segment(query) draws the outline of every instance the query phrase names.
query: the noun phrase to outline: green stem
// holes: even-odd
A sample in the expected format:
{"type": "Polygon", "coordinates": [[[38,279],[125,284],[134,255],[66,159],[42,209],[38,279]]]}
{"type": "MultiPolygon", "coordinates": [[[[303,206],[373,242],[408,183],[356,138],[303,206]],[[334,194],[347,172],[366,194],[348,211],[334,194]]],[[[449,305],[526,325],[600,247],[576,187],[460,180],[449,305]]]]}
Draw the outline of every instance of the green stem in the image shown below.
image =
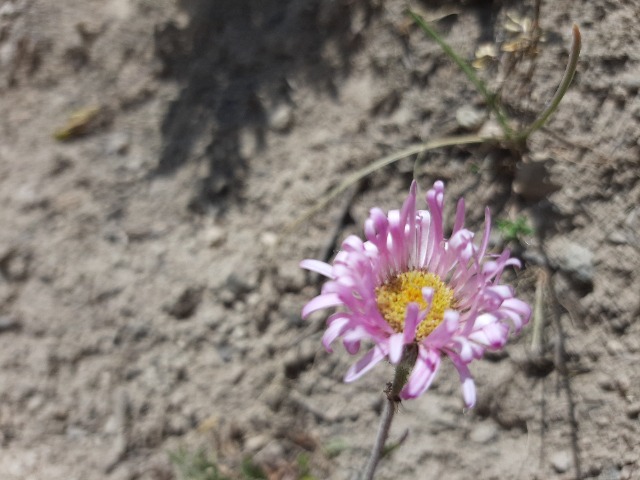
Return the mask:
{"type": "Polygon", "coordinates": [[[581,46],[581,34],[578,26],[574,24],[572,30],[573,38],[571,47],[569,60],[561,82],[551,101],[545,110],[541,112],[534,122],[523,131],[518,133],[517,138],[520,140],[525,140],[535,131],[542,127],[553,113],[555,112],[568,89],[574,77],[577,67],[581,46]]]}
{"type": "Polygon", "coordinates": [[[421,28],[426,33],[437,42],[443,50],[461,69],[478,90],[484,97],[487,104],[494,113],[503,130],[504,133],[507,138],[511,135],[512,130],[508,124],[508,121],[500,106],[494,93],[489,91],[485,84],[476,74],[472,67],[455,52],[434,29],[429,26],[421,16],[408,9],[408,13],[421,28]]]}

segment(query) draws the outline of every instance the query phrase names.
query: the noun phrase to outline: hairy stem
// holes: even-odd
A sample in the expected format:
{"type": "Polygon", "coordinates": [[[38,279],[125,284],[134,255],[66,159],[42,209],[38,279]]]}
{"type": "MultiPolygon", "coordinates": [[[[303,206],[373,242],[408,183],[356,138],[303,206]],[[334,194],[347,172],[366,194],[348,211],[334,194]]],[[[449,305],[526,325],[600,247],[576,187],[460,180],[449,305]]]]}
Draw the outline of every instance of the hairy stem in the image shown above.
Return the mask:
{"type": "Polygon", "coordinates": [[[395,372],[393,382],[388,384],[384,392],[386,396],[380,423],[373,448],[360,480],[372,480],[379,461],[383,455],[391,424],[398,405],[400,402],[399,394],[406,383],[416,361],[418,352],[418,346],[414,344],[406,346],[402,359],[397,366],[395,372]]]}
{"type": "Polygon", "coordinates": [[[382,455],[396,408],[396,402],[388,396],[385,400],[383,411],[375,442],[369,459],[365,467],[361,480],[372,480],[378,463],[382,455]]]}

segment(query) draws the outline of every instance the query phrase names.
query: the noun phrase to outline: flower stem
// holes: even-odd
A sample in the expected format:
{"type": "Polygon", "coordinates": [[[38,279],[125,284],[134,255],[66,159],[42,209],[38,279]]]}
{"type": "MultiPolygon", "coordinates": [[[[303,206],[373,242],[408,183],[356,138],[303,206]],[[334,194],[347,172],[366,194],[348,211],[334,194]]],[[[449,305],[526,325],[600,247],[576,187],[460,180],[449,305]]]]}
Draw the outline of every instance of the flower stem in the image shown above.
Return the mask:
{"type": "Polygon", "coordinates": [[[396,409],[396,402],[388,395],[385,399],[381,421],[378,430],[373,448],[369,459],[365,467],[361,480],[372,480],[374,476],[375,470],[383,452],[390,428],[396,409]]]}
{"type": "Polygon", "coordinates": [[[391,424],[398,405],[401,401],[399,396],[400,392],[406,383],[416,361],[418,352],[417,344],[406,345],[402,359],[398,364],[396,368],[394,378],[392,383],[388,383],[384,391],[386,397],[384,403],[383,412],[373,448],[360,480],[372,480],[379,461],[383,455],[391,424]]]}

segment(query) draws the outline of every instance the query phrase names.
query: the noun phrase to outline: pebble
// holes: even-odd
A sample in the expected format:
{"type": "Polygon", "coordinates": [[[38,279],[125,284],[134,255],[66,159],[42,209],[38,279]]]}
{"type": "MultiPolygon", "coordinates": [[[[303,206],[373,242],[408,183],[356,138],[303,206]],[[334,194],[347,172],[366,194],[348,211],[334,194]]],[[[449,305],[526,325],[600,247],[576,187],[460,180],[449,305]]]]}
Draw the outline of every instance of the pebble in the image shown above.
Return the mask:
{"type": "Polygon", "coordinates": [[[569,275],[573,279],[583,284],[592,285],[595,271],[593,260],[594,255],[592,251],[580,244],[561,237],[555,237],[548,245],[548,251],[550,260],[553,266],[558,267],[569,275]]]}
{"type": "Polygon", "coordinates": [[[269,116],[269,126],[274,130],[280,132],[284,132],[288,130],[293,124],[293,109],[289,105],[285,104],[280,104],[273,110],[269,116]]]}
{"type": "Polygon", "coordinates": [[[13,196],[13,199],[22,210],[28,210],[46,207],[50,200],[44,195],[42,193],[40,189],[33,185],[24,185],[17,188],[13,196]]]}
{"type": "Polygon", "coordinates": [[[455,115],[457,123],[463,128],[470,130],[476,130],[482,126],[487,116],[486,111],[478,109],[470,105],[465,105],[457,109],[455,115]]]}
{"type": "Polygon", "coordinates": [[[125,0],[110,0],[107,4],[108,12],[113,16],[121,20],[127,19],[131,17],[135,12],[133,5],[129,1],[125,0]]]}
{"type": "Polygon", "coordinates": [[[259,238],[261,243],[264,247],[270,248],[275,246],[278,242],[278,236],[277,234],[273,232],[266,231],[262,233],[261,234],[259,238]]]}
{"type": "Polygon", "coordinates": [[[491,423],[484,422],[478,425],[471,431],[470,435],[470,439],[475,443],[484,444],[489,443],[496,439],[498,432],[496,426],[491,423]]]}
{"type": "Polygon", "coordinates": [[[554,470],[558,473],[562,473],[566,472],[571,468],[572,462],[572,456],[570,452],[566,451],[560,451],[553,453],[550,457],[550,463],[554,470]]]}
{"type": "Polygon", "coordinates": [[[270,438],[265,435],[257,435],[249,438],[245,441],[244,446],[244,450],[249,453],[253,453],[258,451],[264,447],[268,442],[270,438]]]}
{"type": "Polygon", "coordinates": [[[496,121],[492,120],[489,120],[483,124],[478,133],[478,136],[485,138],[503,138],[504,133],[500,125],[496,121]]]}
{"type": "Polygon", "coordinates": [[[256,465],[265,465],[274,467],[280,464],[285,456],[285,449],[278,441],[272,441],[256,453],[252,460],[256,465]]]}
{"type": "Polygon", "coordinates": [[[113,132],[107,139],[105,149],[107,154],[112,155],[124,155],[128,151],[130,144],[130,139],[128,134],[121,132],[113,132]]]}
{"type": "Polygon", "coordinates": [[[0,7],[0,17],[4,17],[7,18],[16,16],[23,12],[24,6],[21,1],[20,3],[16,2],[4,2],[0,7]]]}
{"type": "Polygon", "coordinates": [[[226,238],[226,233],[224,229],[219,226],[215,225],[210,227],[205,231],[204,236],[206,244],[210,247],[217,247],[223,244],[226,238]]]}
{"type": "Polygon", "coordinates": [[[254,290],[257,288],[259,279],[259,273],[257,269],[249,267],[238,266],[238,269],[231,272],[226,278],[224,284],[224,288],[232,293],[236,298],[246,293],[254,290]]]}
{"type": "Polygon", "coordinates": [[[598,475],[597,480],[621,480],[621,470],[617,467],[614,466],[606,468],[598,475]]]}
{"type": "Polygon", "coordinates": [[[267,386],[262,395],[263,402],[273,411],[278,411],[282,405],[287,396],[288,390],[281,383],[277,381],[273,381],[267,386]]]}
{"type": "Polygon", "coordinates": [[[610,338],[606,343],[606,349],[609,354],[613,356],[617,356],[621,355],[626,352],[626,349],[622,342],[614,338],[610,338]]]}
{"type": "Polygon", "coordinates": [[[610,242],[617,245],[622,245],[630,243],[627,235],[625,231],[623,230],[616,230],[612,232],[611,232],[608,237],[609,242],[610,242]]]}
{"type": "Polygon", "coordinates": [[[640,402],[636,402],[627,406],[626,411],[627,417],[630,419],[637,419],[640,415],[640,402]]]}
{"type": "Polygon", "coordinates": [[[21,326],[20,322],[14,317],[6,315],[0,315],[0,333],[20,330],[21,326]]]}
{"type": "Polygon", "coordinates": [[[183,290],[173,302],[165,306],[165,311],[176,319],[184,319],[188,318],[194,314],[202,299],[203,290],[199,287],[188,287],[183,290]]]}

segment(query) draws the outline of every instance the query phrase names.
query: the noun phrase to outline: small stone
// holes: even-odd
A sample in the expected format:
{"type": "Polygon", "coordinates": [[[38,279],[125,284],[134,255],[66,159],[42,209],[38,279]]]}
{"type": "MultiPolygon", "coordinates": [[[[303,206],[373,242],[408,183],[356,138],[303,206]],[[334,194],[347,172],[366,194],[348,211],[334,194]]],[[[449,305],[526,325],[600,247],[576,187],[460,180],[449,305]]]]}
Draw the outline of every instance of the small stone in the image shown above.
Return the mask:
{"type": "Polygon", "coordinates": [[[125,0],[112,0],[109,2],[107,2],[108,8],[108,12],[113,16],[118,19],[122,20],[130,18],[135,12],[133,5],[129,1],[125,0]]]}
{"type": "Polygon", "coordinates": [[[636,451],[628,451],[623,455],[622,459],[624,464],[627,465],[633,465],[631,466],[637,465],[640,460],[640,454],[636,451]]]}
{"type": "Polygon", "coordinates": [[[20,206],[18,207],[24,210],[29,210],[46,207],[49,203],[49,199],[41,193],[41,190],[31,185],[23,185],[15,190],[13,197],[13,200],[20,206]]]}
{"type": "Polygon", "coordinates": [[[602,470],[602,472],[598,475],[597,480],[621,480],[621,472],[619,468],[615,466],[611,466],[602,470]]]}
{"type": "Polygon", "coordinates": [[[128,151],[130,144],[130,140],[129,136],[125,133],[121,132],[115,132],[110,135],[107,139],[106,145],[105,149],[107,154],[112,155],[124,155],[128,151]]]}
{"type": "Polygon", "coordinates": [[[630,419],[637,419],[640,415],[640,402],[635,402],[628,406],[627,405],[626,411],[627,417],[630,419]]]}
{"type": "Polygon", "coordinates": [[[268,466],[274,468],[280,465],[284,460],[286,454],[283,446],[278,441],[272,441],[255,454],[252,460],[257,464],[268,466]]]}
{"type": "Polygon", "coordinates": [[[16,16],[20,14],[24,8],[23,2],[4,2],[0,7],[0,17],[10,18],[16,16]]]}
{"type": "Polygon", "coordinates": [[[269,439],[266,435],[257,435],[247,439],[244,444],[244,450],[249,453],[254,453],[261,449],[268,443],[269,439]]]}
{"type": "Polygon", "coordinates": [[[278,411],[281,407],[284,401],[288,394],[287,390],[281,383],[276,381],[277,382],[271,382],[264,391],[262,395],[262,399],[269,408],[274,411],[278,411]]]}
{"type": "Polygon", "coordinates": [[[571,468],[572,462],[572,456],[570,452],[566,451],[558,451],[551,455],[550,462],[554,470],[558,473],[562,473],[567,472],[571,468]]]}
{"type": "Polygon", "coordinates": [[[205,231],[204,236],[206,244],[210,247],[217,247],[224,243],[226,237],[226,233],[224,229],[219,226],[215,225],[210,227],[205,231]]]}
{"type": "Polygon", "coordinates": [[[225,363],[229,363],[233,358],[233,349],[229,344],[225,343],[220,343],[215,348],[221,360],[225,363]]]}
{"type": "Polygon", "coordinates": [[[618,356],[624,353],[626,350],[623,344],[618,339],[610,338],[606,343],[606,349],[609,354],[613,356],[618,356]]]}
{"type": "Polygon", "coordinates": [[[224,288],[232,293],[236,298],[256,289],[259,281],[259,272],[254,268],[243,268],[242,270],[238,269],[231,272],[227,277],[225,281],[224,288]]]}
{"type": "Polygon", "coordinates": [[[594,254],[586,247],[576,242],[570,241],[562,237],[558,237],[549,242],[548,249],[549,258],[552,265],[559,268],[570,276],[574,280],[585,285],[592,285],[595,271],[593,260],[594,254]]]}
{"type": "Polygon", "coordinates": [[[611,232],[608,237],[609,242],[619,245],[630,243],[628,238],[625,232],[621,230],[616,230],[612,232],[611,232]]]}
{"type": "Polygon", "coordinates": [[[203,288],[199,287],[188,287],[179,294],[176,300],[164,308],[165,311],[176,319],[185,319],[193,315],[202,299],[203,288]]]}
{"type": "Polygon", "coordinates": [[[484,444],[492,442],[497,437],[498,433],[496,426],[491,423],[483,422],[475,427],[470,434],[470,438],[474,443],[484,444]]]}
{"type": "Polygon", "coordinates": [[[597,381],[597,383],[601,390],[609,392],[616,390],[616,383],[614,379],[613,379],[608,375],[602,375],[597,381]]]}
{"type": "Polygon", "coordinates": [[[25,281],[29,276],[30,267],[32,258],[31,252],[22,249],[18,247],[11,247],[4,251],[0,251],[0,275],[10,282],[25,281]]]}
{"type": "Polygon", "coordinates": [[[6,315],[0,315],[0,333],[20,330],[21,326],[20,322],[17,318],[6,315]]]}
{"type": "Polygon", "coordinates": [[[457,123],[463,128],[469,130],[476,130],[482,126],[487,116],[486,111],[478,109],[470,105],[464,105],[457,110],[455,115],[457,123]]]}
{"type": "Polygon", "coordinates": [[[292,126],[293,122],[293,110],[289,105],[285,104],[281,104],[274,109],[269,117],[269,124],[272,129],[279,132],[283,132],[287,130],[292,126]]]}
{"type": "Polygon", "coordinates": [[[27,409],[29,412],[33,412],[39,409],[43,406],[45,402],[45,398],[41,395],[37,394],[30,398],[27,404],[27,409]]]}
{"type": "Polygon", "coordinates": [[[273,247],[277,244],[278,240],[278,236],[276,233],[265,231],[260,236],[260,241],[262,245],[269,248],[273,247]]]}
{"type": "Polygon", "coordinates": [[[482,126],[478,132],[478,136],[485,138],[494,138],[499,139],[504,137],[504,133],[500,125],[496,121],[492,120],[487,120],[482,126]]]}

